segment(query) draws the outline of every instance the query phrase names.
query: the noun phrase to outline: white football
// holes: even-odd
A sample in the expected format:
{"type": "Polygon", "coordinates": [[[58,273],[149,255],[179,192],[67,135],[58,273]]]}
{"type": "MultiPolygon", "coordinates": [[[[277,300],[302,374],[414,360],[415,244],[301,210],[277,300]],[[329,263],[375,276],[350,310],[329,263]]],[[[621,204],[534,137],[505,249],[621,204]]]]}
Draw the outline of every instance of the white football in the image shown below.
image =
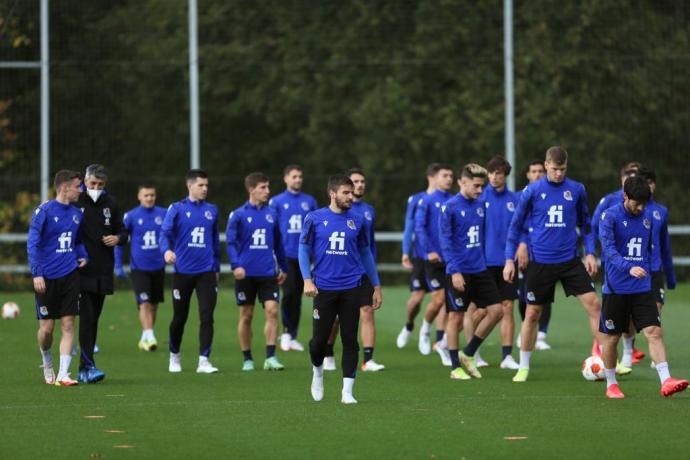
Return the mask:
{"type": "Polygon", "coordinates": [[[604,365],[603,361],[600,357],[596,356],[590,356],[583,362],[582,367],[582,374],[585,379],[589,381],[600,381],[605,379],[604,365]]]}
{"type": "Polygon", "coordinates": [[[5,303],[2,308],[2,315],[3,319],[13,319],[19,316],[20,312],[19,306],[15,303],[10,301],[5,303]]]}

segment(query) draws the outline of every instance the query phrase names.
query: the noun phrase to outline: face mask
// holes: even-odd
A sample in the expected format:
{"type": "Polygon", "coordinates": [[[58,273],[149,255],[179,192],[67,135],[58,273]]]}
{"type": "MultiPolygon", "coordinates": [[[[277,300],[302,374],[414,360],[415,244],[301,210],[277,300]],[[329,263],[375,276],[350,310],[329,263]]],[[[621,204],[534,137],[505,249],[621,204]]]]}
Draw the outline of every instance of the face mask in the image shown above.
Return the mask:
{"type": "Polygon", "coordinates": [[[87,189],[87,194],[90,196],[94,203],[97,201],[101,194],[102,194],[103,190],[97,190],[87,189]]]}

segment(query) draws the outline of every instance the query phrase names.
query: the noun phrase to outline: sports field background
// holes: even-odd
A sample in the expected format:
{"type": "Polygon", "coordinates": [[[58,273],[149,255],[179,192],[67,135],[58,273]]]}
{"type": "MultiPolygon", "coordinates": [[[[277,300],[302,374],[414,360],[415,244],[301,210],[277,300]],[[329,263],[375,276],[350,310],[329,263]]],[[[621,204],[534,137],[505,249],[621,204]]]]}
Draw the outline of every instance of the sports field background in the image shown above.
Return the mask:
{"type": "MultiPolygon", "coordinates": [[[[606,400],[603,383],[587,383],[580,374],[580,362],[587,357],[591,342],[583,309],[573,300],[556,299],[548,341],[554,349],[535,353],[530,380],[525,384],[511,383],[512,371],[498,369],[500,349],[496,330],[482,347],[482,356],[493,365],[482,371],[484,379],[465,382],[452,381],[436,354],[421,357],[414,341],[401,351],[393,344],[404,319],[405,287],[384,287],[384,306],[377,316],[378,338],[375,359],[388,367],[381,373],[359,373],[355,386],[356,407],[340,404],[341,373],[327,373],[325,399],[318,404],[310,399],[311,367],[307,352],[278,353],[286,371],[242,373],[236,330],[237,311],[225,278],[216,312],[216,334],[211,359],[221,372],[213,375],[196,375],[198,315],[191,313],[182,347],[183,373],[174,376],[167,372],[167,327],[171,311],[169,300],[162,307],[156,333],[162,348],[150,354],[137,351],[140,328],[131,293],[121,290],[108,300],[100,324],[98,364],[108,375],[103,383],[65,389],[44,385],[35,337],[36,326],[30,293],[0,294],[0,301],[14,300],[22,306],[22,315],[14,321],[0,321],[0,347],[3,351],[0,402],[0,459],[33,458],[64,459],[115,458],[278,458],[282,459],[373,458],[477,459],[482,458],[688,458],[690,446],[686,430],[690,419],[690,392],[666,400],[659,395],[659,381],[647,358],[630,375],[621,379],[626,400],[606,400]]],[[[672,375],[687,378],[690,374],[688,339],[690,284],[670,292],[663,316],[672,375]]],[[[264,361],[263,314],[255,314],[253,352],[258,367],[264,361]]],[[[305,300],[300,340],[306,344],[311,331],[310,302],[305,300]]],[[[637,343],[647,352],[644,338],[637,343]]]]}

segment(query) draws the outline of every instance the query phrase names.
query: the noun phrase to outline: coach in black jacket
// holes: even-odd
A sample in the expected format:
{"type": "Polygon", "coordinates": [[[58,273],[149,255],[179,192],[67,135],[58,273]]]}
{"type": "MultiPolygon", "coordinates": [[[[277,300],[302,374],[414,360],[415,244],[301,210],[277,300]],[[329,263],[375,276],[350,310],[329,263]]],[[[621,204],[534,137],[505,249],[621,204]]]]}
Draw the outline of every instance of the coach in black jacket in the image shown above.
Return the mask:
{"type": "Polygon", "coordinates": [[[127,235],[124,229],[120,210],[114,198],[108,194],[105,188],[107,177],[105,168],[97,163],[87,167],[81,194],[76,205],[84,212],[80,235],[89,255],[89,264],[80,271],[80,289],[81,293],[79,313],[80,317],[79,338],[81,351],[79,373],[79,380],[84,383],[95,383],[105,378],[105,373],[96,368],[94,354],[98,323],[103,307],[105,296],[113,293],[114,246],[127,241],[127,235]]]}

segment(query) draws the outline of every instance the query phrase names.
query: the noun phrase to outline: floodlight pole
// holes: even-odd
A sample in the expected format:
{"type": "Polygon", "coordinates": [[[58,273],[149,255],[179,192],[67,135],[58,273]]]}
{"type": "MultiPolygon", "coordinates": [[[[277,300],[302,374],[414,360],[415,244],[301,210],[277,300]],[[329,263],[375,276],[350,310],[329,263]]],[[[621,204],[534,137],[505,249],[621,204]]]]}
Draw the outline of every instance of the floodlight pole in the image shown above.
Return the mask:
{"type": "Polygon", "coordinates": [[[189,56],[189,73],[190,95],[190,164],[191,168],[200,168],[200,140],[199,117],[199,96],[198,57],[197,20],[197,0],[188,0],[189,56]]]}
{"type": "Polygon", "coordinates": [[[41,58],[40,62],[41,76],[41,95],[40,99],[41,111],[41,121],[40,125],[41,137],[40,153],[41,157],[40,180],[40,187],[41,201],[44,202],[48,200],[49,179],[49,157],[50,153],[49,130],[50,111],[49,96],[49,0],[41,0],[40,5],[40,38],[41,58]]]}
{"type": "MultiPolygon", "coordinates": [[[[504,70],[505,92],[505,154],[508,161],[513,167],[513,171],[517,171],[515,160],[515,137],[514,114],[514,93],[513,70],[513,4],[512,0],[504,0],[504,70]]],[[[511,190],[515,191],[515,173],[508,176],[508,186],[511,190]]]]}

